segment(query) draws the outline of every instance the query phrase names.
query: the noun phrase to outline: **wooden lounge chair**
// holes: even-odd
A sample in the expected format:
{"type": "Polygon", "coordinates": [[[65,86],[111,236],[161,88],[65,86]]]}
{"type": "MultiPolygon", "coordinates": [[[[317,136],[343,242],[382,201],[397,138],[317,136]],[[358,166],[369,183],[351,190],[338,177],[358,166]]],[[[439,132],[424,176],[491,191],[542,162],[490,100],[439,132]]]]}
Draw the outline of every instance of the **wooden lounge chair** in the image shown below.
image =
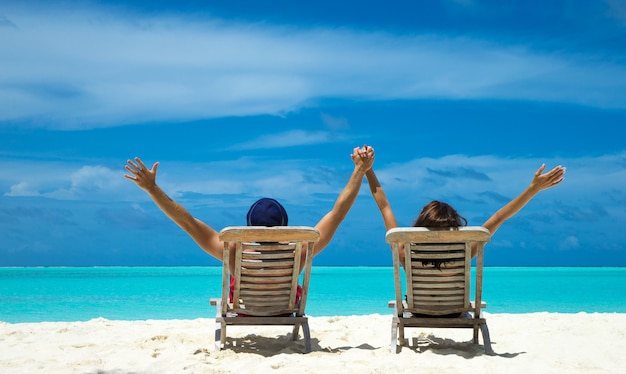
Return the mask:
{"type": "Polygon", "coordinates": [[[478,345],[478,329],[481,329],[486,354],[493,354],[486,321],[481,314],[481,309],[487,306],[482,300],[482,287],[484,252],[484,244],[490,240],[490,232],[482,227],[463,227],[452,230],[430,230],[420,227],[394,228],[386,233],[386,241],[392,246],[396,300],[389,301],[389,307],[395,308],[392,323],[391,351],[398,353],[404,343],[404,329],[409,327],[452,328],[473,328],[473,343],[478,345]],[[405,261],[403,265],[405,270],[406,299],[403,300],[400,263],[398,248],[401,242],[404,246],[405,261]],[[471,244],[476,242],[477,250],[474,281],[471,277],[471,244]],[[470,301],[471,282],[474,282],[474,302],[470,301]],[[440,263],[440,269],[436,268],[435,263],[440,263]]]}
{"type": "Polygon", "coordinates": [[[287,226],[266,227],[243,226],[224,228],[220,233],[220,238],[224,243],[224,256],[222,280],[222,297],[209,300],[212,305],[216,306],[215,350],[219,351],[225,344],[227,325],[286,325],[293,326],[293,341],[297,340],[300,327],[303,331],[306,353],[311,351],[310,333],[305,309],[310,278],[314,244],[319,238],[319,234],[314,228],[306,227],[287,226]],[[303,269],[301,293],[298,300],[298,284],[301,269],[303,269]],[[230,291],[230,268],[233,269],[234,286],[230,291]],[[231,257],[229,246],[230,242],[235,243],[235,254],[231,257]],[[303,247],[303,243],[308,243],[306,251],[303,247]],[[230,258],[234,258],[234,264],[230,265],[230,258]],[[231,301],[229,296],[232,291],[233,296],[231,301]]]}

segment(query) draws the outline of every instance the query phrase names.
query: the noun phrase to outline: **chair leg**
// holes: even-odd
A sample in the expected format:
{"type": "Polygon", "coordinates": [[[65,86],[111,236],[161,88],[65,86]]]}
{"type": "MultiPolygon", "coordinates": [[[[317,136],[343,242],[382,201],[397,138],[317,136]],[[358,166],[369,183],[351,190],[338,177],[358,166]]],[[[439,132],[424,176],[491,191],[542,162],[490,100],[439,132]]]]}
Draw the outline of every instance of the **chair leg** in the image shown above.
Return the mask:
{"type": "Polygon", "coordinates": [[[474,325],[473,328],[473,342],[474,344],[478,344],[479,343],[478,338],[478,330],[479,326],[478,325],[474,325]]]}
{"type": "Polygon", "coordinates": [[[225,342],[226,330],[226,325],[224,322],[216,321],[215,326],[215,339],[214,343],[215,345],[214,349],[217,353],[218,352],[220,351],[225,342]]]}
{"type": "Polygon", "coordinates": [[[220,341],[220,346],[223,347],[225,346],[226,334],[226,330],[227,326],[225,321],[223,321],[221,325],[222,333],[220,341]]]}
{"type": "Polygon", "coordinates": [[[312,348],[311,347],[311,343],[310,332],[308,322],[306,322],[302,324],[302,327],[305,344],[305,353],[310,353],[312,348]]]}
{"type": "Polygon", "coordinates": [[[298,336],[300,327],[300,324],[295,324],[293,328],[292,335],[292,339],[293,341],[297,341],[298,340],[298,336]]]}
{"type": "Polygon", "coordinates": [[[221,300],[217,299],[216,302],[215,331],[214,344],[214,349],[216,352],[220,351],[225,341],[226,329],[226,325],[221,318],[221,300]]]}
{"type": "Polygon", "coordinates": [[[485,350],[486,355],[495,355],[495,353],[492,348],[490,338],[488,327],[486,323],[480,325],[481,330],[483,338],[485,350]]]}
{"type": "Polygon", "coordinates": [[[392,321],[391,332],[391,338],[390,347],[391,353],[399,353],[400,351],[400,344],[398,344],[398,335],[399,325],[396,321],[392,321]]]}

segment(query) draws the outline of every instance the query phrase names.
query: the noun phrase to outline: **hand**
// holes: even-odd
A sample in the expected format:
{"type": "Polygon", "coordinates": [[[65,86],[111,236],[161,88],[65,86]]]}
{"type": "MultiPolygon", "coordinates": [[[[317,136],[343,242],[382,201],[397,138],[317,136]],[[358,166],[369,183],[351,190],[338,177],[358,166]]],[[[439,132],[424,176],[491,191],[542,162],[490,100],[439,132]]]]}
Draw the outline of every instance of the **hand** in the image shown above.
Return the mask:
{"type": "Polygon", "coordinates": [[[366,172],[371,169],[374,161],[374,149],[370,146],[365,145],[362,147],[358,147],[354,148],[353,153],[351,156],[352,160],[358,168],[364,172],[366,172]]]}
{"type": "Polygon", "coordinates": [[[149,191],[156,186],[156,174],[159,162],[154,163],[151,169],[147,168],[140,158],[136,157],[133,162],[132,160],[128,160],[125,168],[131,175],[124,174],[124,177],[134,182],[141,188],[147,191],[149,191]]]}
{"type": "Polygon", "coordinates": [[[545,163],[535,172],[533,179],[531,183],[531,188],[535,189],[539,191],[552,187],[559,184],[564,180],[564,176],[566,169],[560,165],[554,168],[545,174],[541,174],[545,168],[545,163]]]}

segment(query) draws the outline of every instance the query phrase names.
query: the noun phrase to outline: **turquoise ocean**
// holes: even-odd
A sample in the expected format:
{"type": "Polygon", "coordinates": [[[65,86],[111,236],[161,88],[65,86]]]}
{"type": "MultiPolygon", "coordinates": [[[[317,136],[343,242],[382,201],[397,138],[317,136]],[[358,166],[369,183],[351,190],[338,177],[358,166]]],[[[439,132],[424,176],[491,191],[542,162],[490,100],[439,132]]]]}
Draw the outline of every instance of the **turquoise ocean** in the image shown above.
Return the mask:
{"type": "MultiPolygon", "coordinates": [[[[11,323],[54,321],[85,321],[99,317],[114,320],[181,319],[214,318],[216,308],[209,306],[209,299],[221,296],[221,267],[211,267],[80,267],[0,268],[0,321],[11,323]]],[[[488,267],[484,271],[484,286],[483,297],[488,306],[487,313],[517,313],[550,312],[566,313],[593,312],[626,313],[626,268],[488,267]]],[[[387,304],[394,296],[392,267],[330,267],[314,266],[307,305],[307,314],[311,316],[390,314],[387,304]]]]}

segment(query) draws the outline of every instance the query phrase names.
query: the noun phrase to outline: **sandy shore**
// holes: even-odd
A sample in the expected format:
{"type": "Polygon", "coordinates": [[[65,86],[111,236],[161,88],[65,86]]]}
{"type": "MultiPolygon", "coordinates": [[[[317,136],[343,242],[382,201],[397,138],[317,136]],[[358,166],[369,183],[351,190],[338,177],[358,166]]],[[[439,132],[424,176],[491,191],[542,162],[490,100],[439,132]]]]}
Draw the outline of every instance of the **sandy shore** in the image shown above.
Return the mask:
{"type": "Polygon", "coordinates": [[[114,321],[99,319],[83,322],[29,323],[12,324],[0,323],[0,373],[9,373],[291,373],[459,373],[463,372],[502,373],[620,373],[626,366],[626,314],[571,314],[535,313],[531,314],[487,314],[494,349],[498,356],[486,356],[481,346],[471,344],[471,330],[412,329],[406,334],[411,346],[403,348],[399,354],[392,354],[389,349],[390,331],[390,316],[310,317],[313,353],[303,355],[303,341],[290,342],[290,327],[230,327],[226,350],[212,352],[214,323],[213,319],[149,321],[114,321]]]}

